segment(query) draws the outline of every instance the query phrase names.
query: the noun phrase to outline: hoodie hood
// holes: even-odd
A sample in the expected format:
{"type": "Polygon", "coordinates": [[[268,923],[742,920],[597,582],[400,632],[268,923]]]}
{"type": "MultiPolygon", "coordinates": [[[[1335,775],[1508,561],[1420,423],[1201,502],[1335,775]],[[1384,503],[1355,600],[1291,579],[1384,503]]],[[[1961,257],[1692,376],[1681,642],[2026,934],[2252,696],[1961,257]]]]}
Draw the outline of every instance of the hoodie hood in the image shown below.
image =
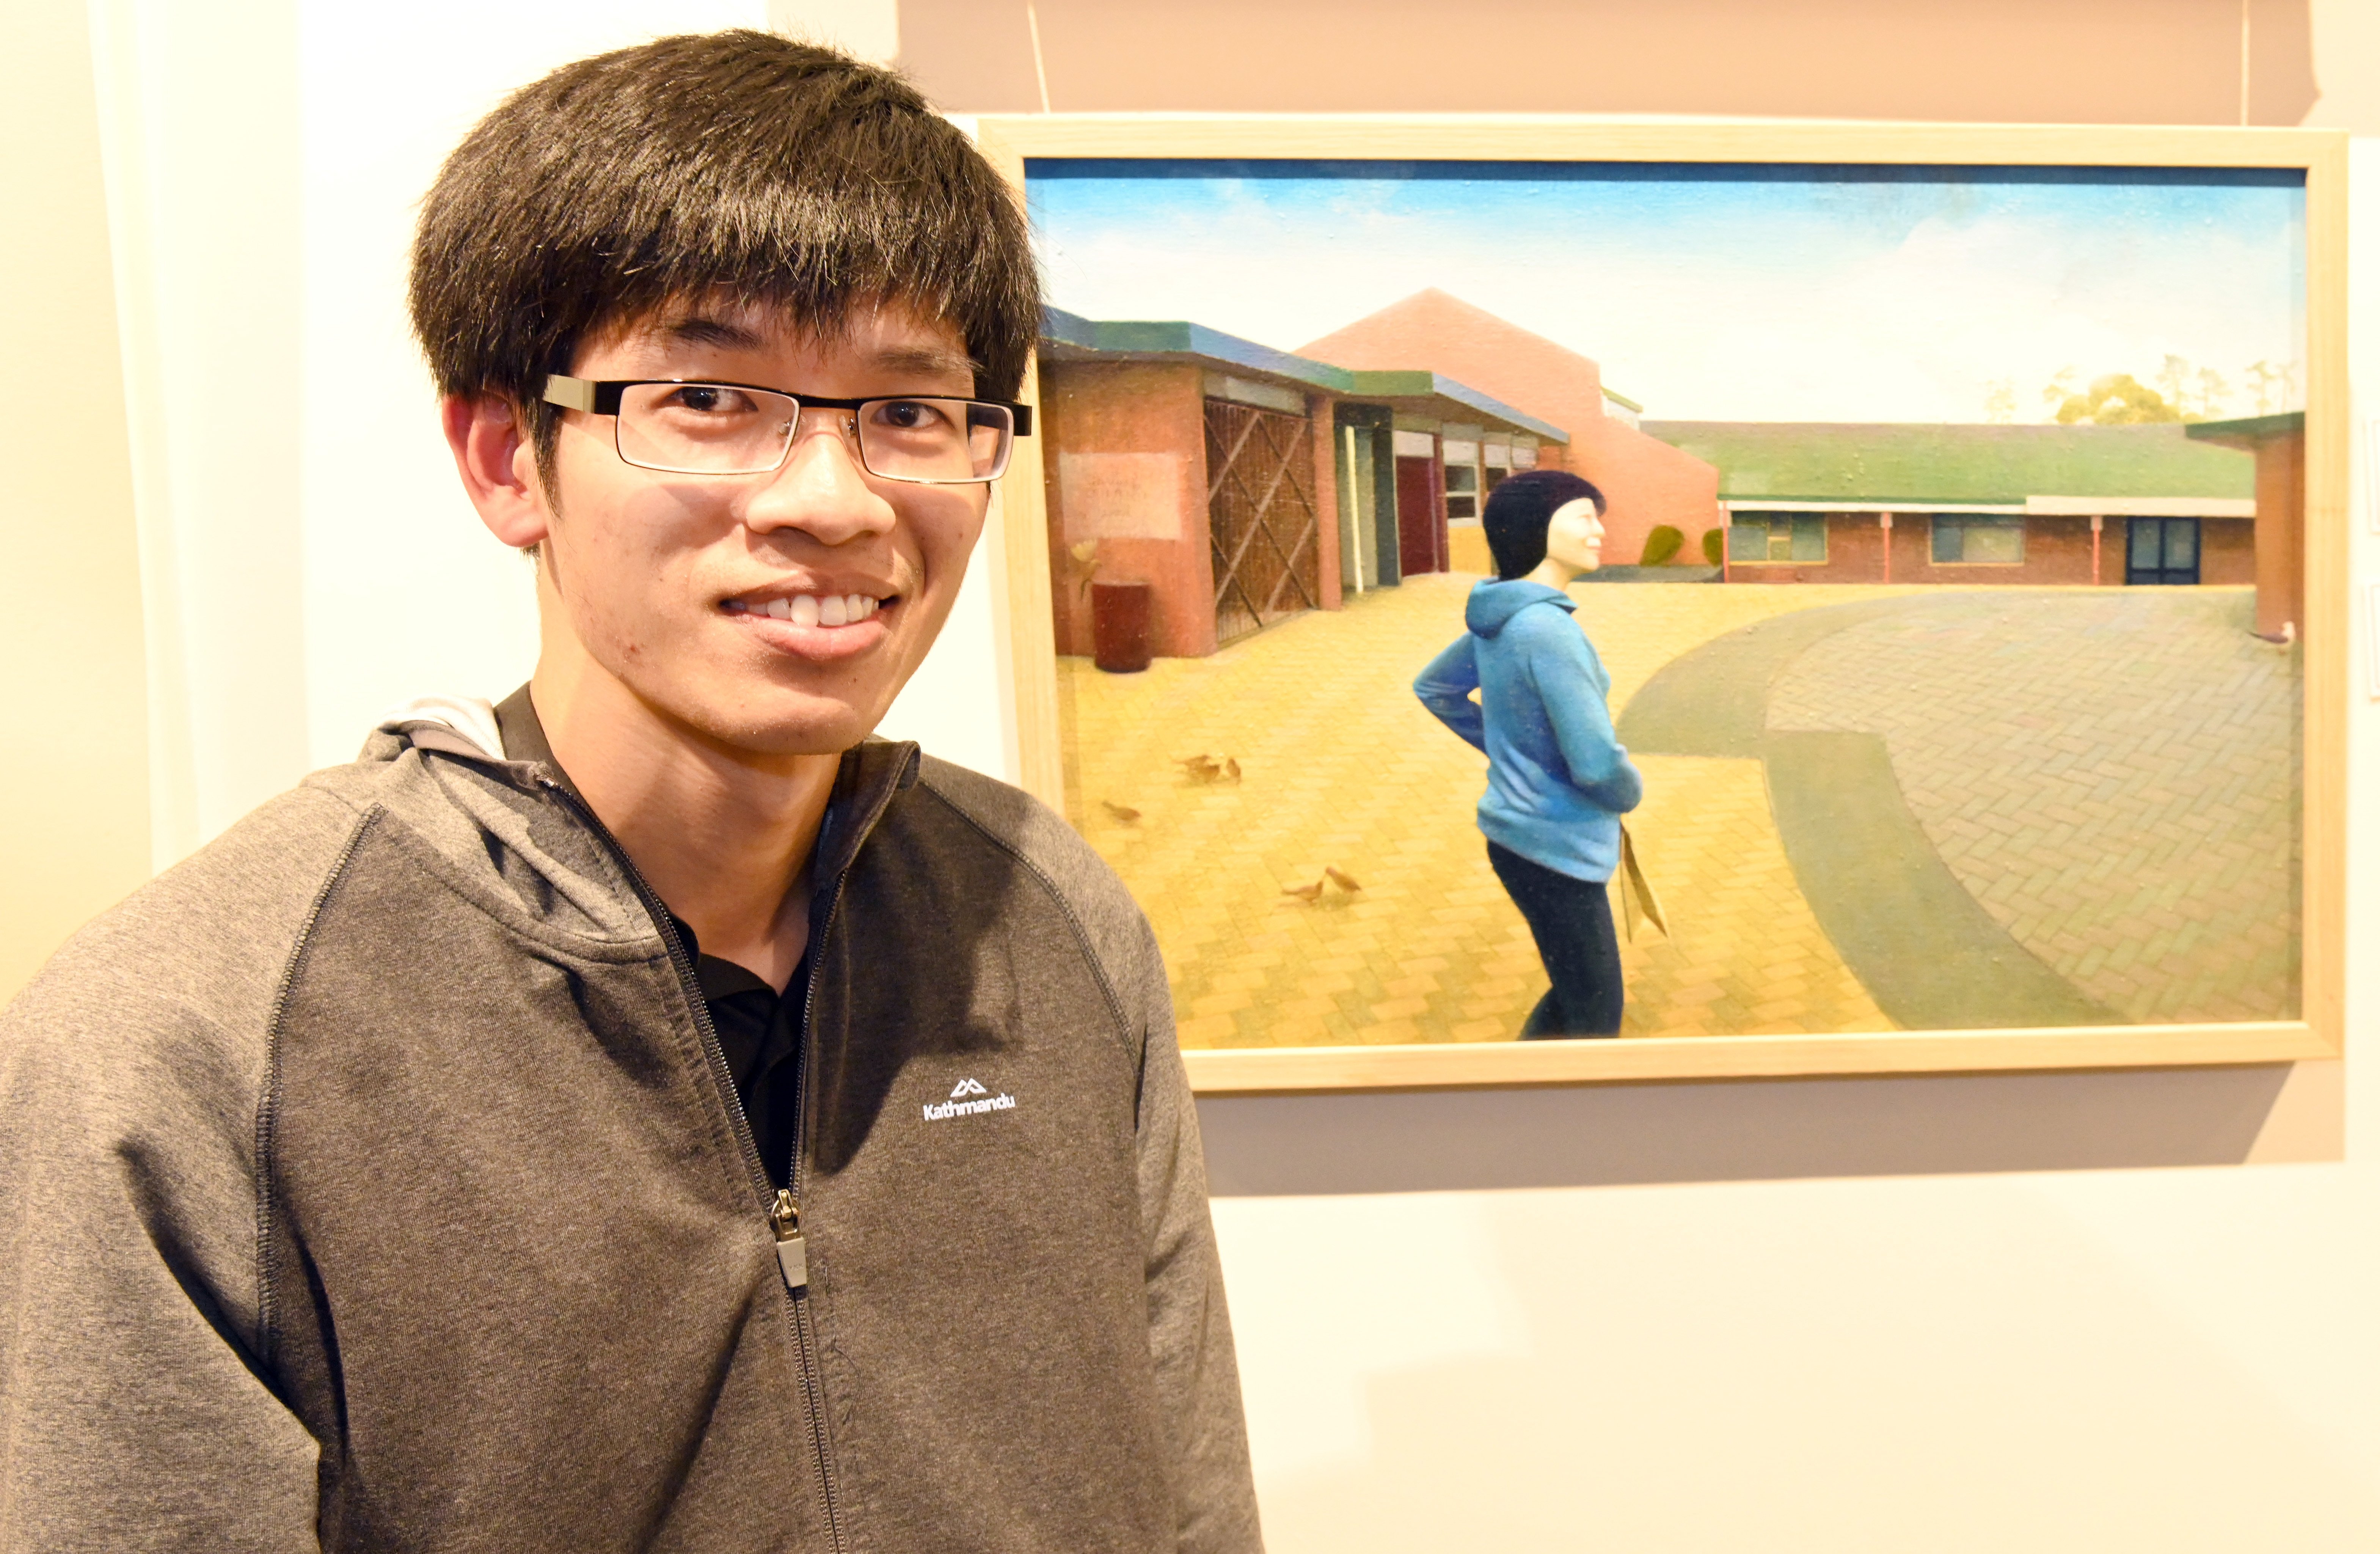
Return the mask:
{"type": "Polygon", "coordinates": [[[1526,578],[1509,580],[1488,580],[1477,583],[1468,596],[1465,611],[1465,625],[1472,633],[1492,639],[1498,636],[1515,615],[1527,607],[1546,602],[1574,613],[1576,603],[1562,590],[1526,578]]]}

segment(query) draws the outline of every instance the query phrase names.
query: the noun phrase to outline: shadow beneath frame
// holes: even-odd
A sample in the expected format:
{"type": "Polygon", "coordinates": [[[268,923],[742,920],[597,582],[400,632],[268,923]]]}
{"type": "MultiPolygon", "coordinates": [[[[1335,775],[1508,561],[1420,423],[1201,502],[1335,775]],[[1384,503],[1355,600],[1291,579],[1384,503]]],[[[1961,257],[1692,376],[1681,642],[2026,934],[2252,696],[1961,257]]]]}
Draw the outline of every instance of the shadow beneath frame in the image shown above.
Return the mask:
{"type": "Polygon", "coordinates": [[[1198,1106],[1212,1192],[1217,1196],[1317,1195],[2212,1165],[2341,1159],[2344,1120],[2336,1063],[2076,1073],[1965,1074],[1475,1090],[1201,1097],[1198,1106]]]}

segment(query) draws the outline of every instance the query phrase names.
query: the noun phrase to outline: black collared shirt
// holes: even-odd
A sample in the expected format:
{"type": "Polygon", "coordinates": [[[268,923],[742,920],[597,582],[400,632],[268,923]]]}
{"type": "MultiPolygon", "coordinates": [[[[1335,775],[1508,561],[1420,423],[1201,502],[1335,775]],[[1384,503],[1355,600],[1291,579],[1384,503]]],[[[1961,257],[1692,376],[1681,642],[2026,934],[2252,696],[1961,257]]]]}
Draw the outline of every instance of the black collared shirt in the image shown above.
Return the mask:
{"type": "Polygon", "coordinates": [[[670,919],[695,964],[696,977],[762,1161],[776,1186],[787,1186],[798,1118],[802,1038],[809,962],[807,954],[794,971],[783,994],[742,965],[701,953],[694,930],[673,913],[670,919]]]}
{"type": "MultiPolygon", "coordinates": [[[[695,932],[673,912],[669,919],[695,966],[696,978],[763,1165],[775,1186],[787,1186],[798,1124],[804,1021],[810,961],[807,953],[780,994],[758,975],[738,964],[701,953],[695,932]]],[[[542,762],[576,795],[577,790],[551,750],[525,685],[494,709],[507,759],[542,762]]],[[[832,808],[820,838],[826,836],[832,819],[832,808]]]]}

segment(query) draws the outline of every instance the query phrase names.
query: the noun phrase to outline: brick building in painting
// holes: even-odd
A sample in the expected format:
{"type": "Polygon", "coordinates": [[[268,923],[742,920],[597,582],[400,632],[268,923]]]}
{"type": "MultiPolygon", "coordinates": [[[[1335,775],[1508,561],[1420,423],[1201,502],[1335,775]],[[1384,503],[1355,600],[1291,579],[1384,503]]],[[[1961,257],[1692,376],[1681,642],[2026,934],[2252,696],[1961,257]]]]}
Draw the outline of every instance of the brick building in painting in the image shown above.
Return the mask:
{"type": "Polygon", "coordinates": [[[2302,629],[2304,588],[2304,413],[2298,411],[2228,421],[2194,423],[2186,430],[2190,439],[2250,454],[2254,460],[2254,579],[2257,589],[2255,630],[2268,637],[2278,637],[2289,628],[2302,629]]]}
{"type": "Polygon", "coordinates": [[[2216,443],[2225,429],[2252,439],[2262,423],[2114,426],[1651,421],[1644,430],[1718,467],[1728,578],[1735,582],[1936,583],[1963,585],[2248,584],[2258,580],[2258,551],[2295,548],[2291,529],[2260,519],[2256,459],[2216,443]]]}
{"type": "Polygon", "coordinates": [[[1658,524],[1683,531],[1685,564],[1699,562],[1706,532],[1722,528],[1725,581],[1985,585],[2258,584],[2257,629],[2272,634],[2299,618],[2302,590],[2302,415],[2216,423],[2106,427],[1640,420],[1633,405],[1604,388],[1596,362],[1439,291],[1430,289],[1288,353],[1184,321],[1100,322],[1048,310],[1038,358],[1056,643],[1063,655],[1093,650],[1093,578],[1147,585],[1149,648],[1159,656],[1202,657],[1246,632],[1419,573],[1491,571],[1478,516],[1488,492],[1511,471],[1547,465],[1583,472],[1608,493],[1606,557],[1632,561],[1658,524]]]}
{"type": "Polygon", "coordinates": [[[1158,656],[1201,657],[1235,637],[1305,609],[1340,609],[1345,595],[1453,565],[1448,515],[1475,518],[1476,491],[1510,468],[1531,467],[1569,441],[1564,429],[1427,369],[1358,370],[1278,350],[1184,321],[1100,322],[1048,310],[1038,350],[1039,435],[1047,492],[1055,637],[1062,655],[1092,651],[1092,577],[1148,584],[1150,647],[1158,656]]]}
{"type": "MultiPolygon", "coordinates": [[[[1568,444],[1544,462],[1576,471],[1596,483],[1607,498],[1605,554],[1615,562],[1634,562],[1653,528],[1667,525],[1694,537],[1718,521],[1718,473],[1709,463],[1639,430],[1639,406],[1604,387],[1597,362],[1436,288],[1424,290],[1299,347],[1299,353],[1359,369],[1392,366],[1427,367],[1568,430],[1568,444]]],[[[1461,570],[1490,570],[1475,512],[1451,515],[1461,570]]]]}

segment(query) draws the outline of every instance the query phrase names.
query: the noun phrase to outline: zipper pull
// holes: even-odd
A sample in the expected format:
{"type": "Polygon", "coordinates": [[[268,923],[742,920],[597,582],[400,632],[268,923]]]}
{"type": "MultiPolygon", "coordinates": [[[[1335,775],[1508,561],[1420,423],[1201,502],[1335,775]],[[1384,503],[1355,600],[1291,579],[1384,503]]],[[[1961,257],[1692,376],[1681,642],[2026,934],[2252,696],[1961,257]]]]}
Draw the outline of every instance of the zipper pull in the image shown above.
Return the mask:
{"type": "Polygon", "coordinates": [[[789,1189],[780,1189],[768,1217],[776,1240],[776,1248],[782,1275],[789,1291],[799,1291],[807,1285],[807,1245],[799,1227],[799,1208],[789,1189]]]}

